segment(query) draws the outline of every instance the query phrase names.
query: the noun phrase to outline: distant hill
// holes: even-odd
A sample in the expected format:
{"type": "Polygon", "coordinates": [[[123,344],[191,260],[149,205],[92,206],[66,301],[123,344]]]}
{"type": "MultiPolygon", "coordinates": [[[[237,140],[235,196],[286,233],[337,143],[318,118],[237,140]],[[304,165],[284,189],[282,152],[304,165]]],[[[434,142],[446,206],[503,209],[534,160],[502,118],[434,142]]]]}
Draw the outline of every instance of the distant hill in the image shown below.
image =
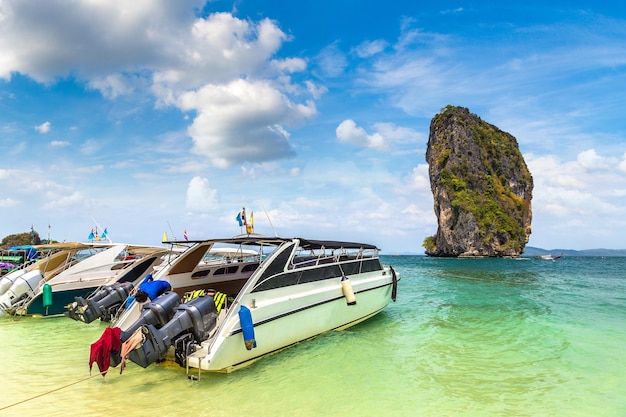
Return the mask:
{"type": "Polygon", "coordinates": [[[529,257],[548,254],[557,255],[561,254],[564,256],[626,256],[626,249],[605,249],[601,248],[597,249],[575,250],[569,249],[553,249],[549,250],[528,246],[526,246],[523,256],[529,257]]]}

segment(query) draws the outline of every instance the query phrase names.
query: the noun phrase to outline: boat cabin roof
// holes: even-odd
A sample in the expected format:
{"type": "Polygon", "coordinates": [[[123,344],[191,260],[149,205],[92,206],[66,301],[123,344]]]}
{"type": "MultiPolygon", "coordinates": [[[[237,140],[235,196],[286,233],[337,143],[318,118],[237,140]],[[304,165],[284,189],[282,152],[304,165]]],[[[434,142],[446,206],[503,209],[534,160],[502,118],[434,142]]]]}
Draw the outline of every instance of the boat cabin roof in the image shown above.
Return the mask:
{"type": "MultiPolygon", "coordinates": [[[[350,249],[378,249],[375,245],[353,242],[326,240],[318,240],[299,238],[284,238],[278,237],[252,236],[239,236],[231,238],[199,240],[192,240],[184,242],[189,244],[212,243],[217,243],[243,245],[269,245],[278,246],[285,242],[298,239],[302,248],[307,250],[322,249],[350,249]]],[[[179,241],[165,241],[161,243],[174,245],[182,243],[179,241]]]]}

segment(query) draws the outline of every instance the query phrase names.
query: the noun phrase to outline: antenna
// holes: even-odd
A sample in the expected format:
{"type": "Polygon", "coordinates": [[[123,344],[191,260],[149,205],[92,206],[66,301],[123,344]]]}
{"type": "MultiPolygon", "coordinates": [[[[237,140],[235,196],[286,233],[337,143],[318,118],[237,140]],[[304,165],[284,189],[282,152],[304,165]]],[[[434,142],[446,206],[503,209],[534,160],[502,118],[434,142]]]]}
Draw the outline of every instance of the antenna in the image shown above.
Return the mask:
{"type": "Polygon", "coordinates": [[[261,205],[264,212],[267,218],[274,233],[274,237],[278,237],[278,236],[267,211],[264,206],[262,202],[261,201],[261,205]]]}
{"type": "Polygon", "coordinates": [[[175,235],[169,222],[170,221],[166,221],[170,230],[171,233],[174,239],[174,241],[177,241],[177,239],[175,235]]]}

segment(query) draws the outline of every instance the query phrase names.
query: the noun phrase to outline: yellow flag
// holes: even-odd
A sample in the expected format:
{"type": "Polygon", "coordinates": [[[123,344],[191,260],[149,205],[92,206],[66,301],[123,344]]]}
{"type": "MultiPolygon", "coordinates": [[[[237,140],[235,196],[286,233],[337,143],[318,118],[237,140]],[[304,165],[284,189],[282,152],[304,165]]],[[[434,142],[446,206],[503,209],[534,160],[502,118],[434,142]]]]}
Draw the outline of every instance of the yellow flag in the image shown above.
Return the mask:
{"type": "Polygon", "coordinates": [[[168,241],[168,238],[166,232],[164,232],[162,240],[163,242],[168,241]]]}
{"type": "Polygon", "coordinates": [[[252,234],[254,232],[253,217],[253,213],[252,211],[249,217],[249,222],[247,222],[246,227],[246,231],[248,234],[252,234]]]}

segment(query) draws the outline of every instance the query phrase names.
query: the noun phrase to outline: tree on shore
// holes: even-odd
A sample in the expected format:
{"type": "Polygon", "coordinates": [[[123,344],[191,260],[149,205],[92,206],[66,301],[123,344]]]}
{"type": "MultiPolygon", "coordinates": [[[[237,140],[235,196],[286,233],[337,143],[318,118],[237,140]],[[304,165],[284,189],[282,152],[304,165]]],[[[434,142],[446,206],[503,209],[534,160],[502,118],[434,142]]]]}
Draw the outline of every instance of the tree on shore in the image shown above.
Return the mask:
{"type": "Polygon", "coordinates": [[[30,245],[38,245],[42,243],[38,232],[31,228],[31,231],[27,232],[9,235],[5,237],[0,244],[0,249],[5,250],[15,246],[30,245]]]}

